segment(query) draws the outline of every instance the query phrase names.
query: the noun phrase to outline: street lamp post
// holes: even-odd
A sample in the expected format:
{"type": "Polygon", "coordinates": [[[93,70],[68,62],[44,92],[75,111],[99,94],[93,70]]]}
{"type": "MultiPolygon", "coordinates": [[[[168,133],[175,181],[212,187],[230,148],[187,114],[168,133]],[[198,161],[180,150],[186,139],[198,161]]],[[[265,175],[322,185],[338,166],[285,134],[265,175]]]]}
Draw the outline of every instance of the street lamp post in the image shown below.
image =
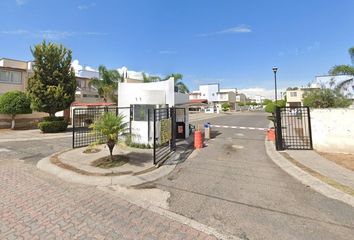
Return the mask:
{"type": "Polygon", "coordinates": [[[278,68],[277,67],[273,67],[272,69],[274,73],[275,88],[275,104],[277,104],[277,80],[276,75],[278,68]]]}

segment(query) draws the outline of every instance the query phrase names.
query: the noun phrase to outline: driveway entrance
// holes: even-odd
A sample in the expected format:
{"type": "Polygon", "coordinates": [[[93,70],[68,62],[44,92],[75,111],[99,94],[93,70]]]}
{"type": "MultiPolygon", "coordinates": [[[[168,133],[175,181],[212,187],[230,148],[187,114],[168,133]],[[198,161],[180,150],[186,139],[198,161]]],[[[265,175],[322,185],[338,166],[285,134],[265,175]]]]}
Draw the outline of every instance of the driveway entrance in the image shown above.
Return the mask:
{"type": "Polygon", "coordinates": [[[212,128],[215,138],[207,142],[207,146],[201,150],[193,152],[190,158],[183,163],[178,165],[170,175],[156,182],[155,186],[171,193],[169,201],[170,210],[194,219],[200,222],[213,227],[225,234],[229,233],[245,239],[350,239],[354,234],[354,209],[347,205],[338,201],[327,198],[297,181],[275,165],[266,155],[264,145],[265,131],[255,130],[257,128],[266,128],[268,124],[265,113],[241,113],[203,120],[213,125],[228,126],[241,126],[247,129],[233,128],[212,128]]]}

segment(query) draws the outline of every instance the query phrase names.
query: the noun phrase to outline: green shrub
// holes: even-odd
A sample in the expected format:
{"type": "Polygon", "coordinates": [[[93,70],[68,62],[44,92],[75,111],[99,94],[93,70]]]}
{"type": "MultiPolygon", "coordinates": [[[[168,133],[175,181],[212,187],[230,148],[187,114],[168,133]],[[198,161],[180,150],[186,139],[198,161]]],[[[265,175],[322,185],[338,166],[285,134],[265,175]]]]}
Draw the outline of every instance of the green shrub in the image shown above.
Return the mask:
{"type": "Polygon", "coordinates": [[[64,121],[64,117],[51,116],[48,116],[43,118],[44,120],[44,121],[48,122],[57,121],[64,121]]]}
{"type": "Polygon", "coordinates": [[[38,126],[44,134],[45,133],[53,133],[62,132],[66,131],[68,124],[66,121],[62,120],[63,121],[44,121],[38,124],[38,126]]]}
{"type": "Polygon", "coordinates": [[[223,103],[222,106],[222,111],[225,112],[230,110],[231,106],[231,104],[229,103],[223,103]]]}

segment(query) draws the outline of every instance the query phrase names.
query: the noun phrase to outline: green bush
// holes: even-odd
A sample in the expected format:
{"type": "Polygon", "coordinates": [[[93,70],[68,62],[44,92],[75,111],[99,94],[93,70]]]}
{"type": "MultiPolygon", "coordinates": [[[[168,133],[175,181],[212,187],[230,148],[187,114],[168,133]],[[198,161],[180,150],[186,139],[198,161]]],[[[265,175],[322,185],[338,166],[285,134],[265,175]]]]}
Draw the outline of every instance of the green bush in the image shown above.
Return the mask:
{"type": "Polygon", "coordinates": [[[223,103],[222,106],[222,111],[225,112],[230,110],[231,106],[231,104],[229,103],[223,103]]]}
{"type": "Polygon", "coordinates": [[[330,89],[322,88],[323,89],[318,89],[311,91],[306,92],[304,98],[304,105],[307,106],[314,108],[345,108],[350,106],[351,105],[351,101],[338,91],[330,89]]]}
{"type": "Polygon", "coordinates": [[[66,121],[62,120],[60,121],[44,121],[38,124],[38,126],[43,133],[53,133],[62,132],[66,131],[68,124],[66,121]]]}
{"type": "Polygon", "coordinates": [[[45,117],[44,118],[43,117],[44,121],[50,122],[55,121],[64,121],[64,117],[50,116],[45,117]]]}

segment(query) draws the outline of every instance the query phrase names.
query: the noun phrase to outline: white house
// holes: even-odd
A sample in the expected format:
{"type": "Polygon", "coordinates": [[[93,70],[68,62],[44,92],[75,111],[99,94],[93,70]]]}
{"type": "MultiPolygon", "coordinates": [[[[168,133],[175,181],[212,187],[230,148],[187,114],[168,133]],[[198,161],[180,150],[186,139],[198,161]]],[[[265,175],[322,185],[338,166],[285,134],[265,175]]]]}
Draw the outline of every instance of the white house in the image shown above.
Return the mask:
{"type": "MultiPolygon", "coordinates": [[[[189,100],[187,94],[175,92],[174,78],[170,78],[169,80],[157,82],[145,83],[133,83],[131,82],[119,83],[118,90],[118,107],[129,107],[132,105],[133,110],[132,123],[132,129],[133,141],[138,143],[153,144],[153,113],[154,109],[170,107],[180,108],[177,111],[177,117],[176,121],[179,122],[184,121],[185,125],[185,138],[189,136],[189,123],[188,104],[189,100]],[[183,111],[181,108],[185,109],[185,116],[183,111]]],[[[129,116],[129,109],[120,110],[125,116],[129,116]]]]}
{"type": "Polygon", "coordinates": [[[199,90],[191,92],[189,96],[189,100],[192,102],[198,102],[196,101],[203,102],[208,102],[209,106],[213,108],[215,107],[216,108],[221,109],[221,107],[223,103],[230,103],[231,105],[231,109],[235,109],[237,90],[236,88],[229,88],[221,89],[219,83],[213,83],[209,84],[205,84],[199,85],[199,90]]]}
{"type": "Polygon", "coordinates": [[[324,76],[316,76],[315,79],[314,84],[318,87],[322,87],[329,88],[333,89],[334,88],[339,84],[345,81],[348,81],[348,83],[344,85],[342,89],[340,91],[350,99],[354,99],[354,76],[352,75],[342,75],[334,76],[330,75],[326,75],[324,76]]]}

